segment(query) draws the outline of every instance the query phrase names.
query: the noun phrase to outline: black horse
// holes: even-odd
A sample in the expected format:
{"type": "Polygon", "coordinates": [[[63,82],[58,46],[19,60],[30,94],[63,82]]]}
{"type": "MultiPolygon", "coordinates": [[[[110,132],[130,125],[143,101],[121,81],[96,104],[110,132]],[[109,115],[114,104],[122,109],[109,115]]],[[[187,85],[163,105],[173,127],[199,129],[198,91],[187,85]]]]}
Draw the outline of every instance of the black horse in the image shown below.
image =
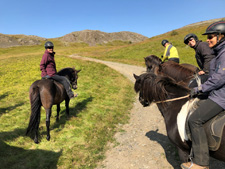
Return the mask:
{"type": "MultiPolygon", "coordinates": [[[[40,119],[40,112],[41,106],[43,106],[46,112],[46,118],[47,136],[47,140],[50,140],[50,129],[49,131],[50,123],[50,117],[52,112],[51,109],[53,105],[57,105],[57,113],[56,120],[59,121],[60,103],[65,100],[66,110],[67,115],[69,115],[69,102],[70,100],[63,85],[58,82],[54,81],[51,79],[41,79],[43,80],[38,80],[33,83],[30,87],[29,93],[31,108],[31,112],[30,119],[26,134],[27,135],[34,132],[34,142],[38,144],[38,134],[40,119]]],[[[58,75],[66,77],[70,83],[73,89],[77,89],[77,84],[78,74],[81,70],[75,70],[75,68],[64,68],[57,73],[58,75]]]]}
{"type": "MultiPolygon", "coordinates": [[[[187,162],[191,149],[191,141],[182,140],[178,130],[177,119],[178,114],[185,103],[189,100],[188,96],[190,91],[190,89],[178,83],[173,79],[169,77],[158,75],[151,73],[146,73],[139,76],[134,74],[136,81],[134,86],[135,92],[139,92],[139,96],[151,103],[155,102],[164,119],[166,127],[168,137],[171,141],[178,149],[179,156],[182,162],[187,162]]],[[[222,161],[225,161],[225,130],[223,130],[221,143],[217,150],[213,151],[210,151],[210,156],[222,161]]]]}

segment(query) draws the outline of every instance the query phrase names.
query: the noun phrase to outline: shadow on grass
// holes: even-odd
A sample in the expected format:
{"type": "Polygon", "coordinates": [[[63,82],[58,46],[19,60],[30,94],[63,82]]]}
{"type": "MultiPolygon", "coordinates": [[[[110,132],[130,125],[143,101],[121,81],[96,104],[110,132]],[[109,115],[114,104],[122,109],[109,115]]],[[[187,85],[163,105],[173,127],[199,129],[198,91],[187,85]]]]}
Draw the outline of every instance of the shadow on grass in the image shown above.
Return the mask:
{"type": "Polygon", "coordinates": [[[92,96],[86,99],[81,102],[78,102],[74,108],[69,108],[69,116],[67,117],[66,113],[66,109],[64,109],[64,110],[60,112],[60,117],[59,121],[54,123],[53,128],[59,128],[61,125],[62,127],[66,124],[66,120],[67,121],[72,117],[77,117],[77,116],[81,111],[86,109],[88,103],[91,102],[92,102],[93,98],[92,96]]]}
{"type": "Polygon", "coordinates": [[[62,151],[58,152],[48,151],[35,149],[37,150],[28,150],[21,148],[13,146],[8,145],[5,141],[9,140],[13,140],[21,136],[25,136],[25,129],[15,129],[14,131],[6,132],[1,132],[0,135],[0,162],[1,168],[14,169],[18,169],[43,168],[47,168],[56,169],[57,167],[58,160],[62,153],[62,151]]]}
{"type": "Polygon", "coordinates": [[[8,96],[10,94],[8,92],[2,95],[0,95],[0,100],[1,100],[8,96]]]}
{"type": "MultiPolygon", "coordinates": [[[[0,108],[0,116],[6,113],[8,113],[14,109],[15,109],[20,106],[24,105],[24,103],[19,103],[13,106],[9,106],[3,107],[0,108]]],[[[10,94],[8,92],[2,95],[0,95],[0,100],[4,99],[5,98],[10,94]]]]}
{"type": "Polygon", "coordinates": [[[21,169],[40,168],[46,168],[57,169],[57,166],[58,160],[62,153],[62,151],[58,152],[55,152],[43,150],[28,150],[21,148],[11,146],[0,140],[0,149],[1,147],[0,156],[0,160],[1,168],[14,169],[21,169]]]}
{"type": "Polygon", "coordinates": [[[17,104],[13,106],[11,106],[0,108],[0,116],[6,113],[8,113],[14,109],[16,109],[16,108],[21,106],[25,103],[20,103],[18,104],[17,104]]]}

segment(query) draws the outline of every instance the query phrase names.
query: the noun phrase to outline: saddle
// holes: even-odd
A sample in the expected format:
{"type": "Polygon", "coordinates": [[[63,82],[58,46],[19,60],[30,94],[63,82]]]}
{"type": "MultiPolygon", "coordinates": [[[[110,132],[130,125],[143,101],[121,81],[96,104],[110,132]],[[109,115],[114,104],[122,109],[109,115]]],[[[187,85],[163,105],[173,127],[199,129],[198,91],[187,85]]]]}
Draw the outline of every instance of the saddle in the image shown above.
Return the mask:
{"type": "MultiPolygon", "coordinates": [[[[204,124],[204,127],[206,134],[208,140],[209,150],[213,151],[217,151],[220,146],[222,138],[222,136],[225,124],[225,111],[223,111],[216,116],[204,124]]],[[[183,136],[184,140],[189,141],[187,140],[191,140],[191,133],[187,122],[191,114],[198,108],[199,104],[198,105],[199,101],[200,100],[196,100],[192,105],[190,111],[188,111],[186,118],[185,127],[184,131],[185,129],[186,134],[187,135],[183,136]]]]}

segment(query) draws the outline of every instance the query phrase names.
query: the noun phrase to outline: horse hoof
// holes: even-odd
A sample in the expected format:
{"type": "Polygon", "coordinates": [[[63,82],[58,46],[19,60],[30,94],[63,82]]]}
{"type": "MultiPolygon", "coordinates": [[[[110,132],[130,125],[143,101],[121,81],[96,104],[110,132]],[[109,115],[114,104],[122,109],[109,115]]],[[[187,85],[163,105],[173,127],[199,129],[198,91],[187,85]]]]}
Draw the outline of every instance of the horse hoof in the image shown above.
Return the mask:
{"type": "Polygon", "coordinates": [[[47,136],[46,138],[49,142],[50,140],[50,136],[47,136]]]}
{"type": "Polygon", "coordinates": [[[34,143],[38,144],[39,143],[38,140],[34,140],[34,143]]]}

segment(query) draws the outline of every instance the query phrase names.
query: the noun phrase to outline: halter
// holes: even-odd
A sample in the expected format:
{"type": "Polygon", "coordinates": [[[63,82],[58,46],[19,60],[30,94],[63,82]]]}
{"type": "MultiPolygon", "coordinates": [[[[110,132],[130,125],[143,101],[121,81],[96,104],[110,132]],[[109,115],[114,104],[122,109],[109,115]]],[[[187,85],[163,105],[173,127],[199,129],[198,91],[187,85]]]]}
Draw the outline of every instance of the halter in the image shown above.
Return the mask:
{"type": "Polygon", "coordinates": [[[166,100],[162,101],[157,101],[153,103],[161,103],[174,101],[179,100],[186,98],[190,96],[190,94],[188,94],[188,95],[176,98],[166,100]]]}

